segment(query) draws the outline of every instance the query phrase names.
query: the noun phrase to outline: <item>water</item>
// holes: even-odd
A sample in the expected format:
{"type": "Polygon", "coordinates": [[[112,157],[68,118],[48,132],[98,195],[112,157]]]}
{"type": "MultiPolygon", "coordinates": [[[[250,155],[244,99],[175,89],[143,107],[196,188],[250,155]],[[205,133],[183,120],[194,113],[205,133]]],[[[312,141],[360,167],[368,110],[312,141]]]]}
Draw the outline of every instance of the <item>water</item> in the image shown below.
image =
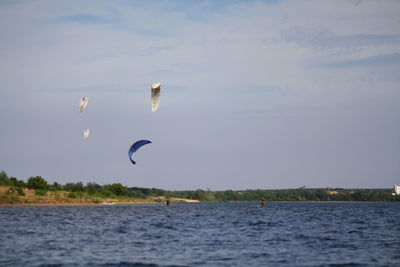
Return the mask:
{"type": "Polygon", "coordinates": [[[61,207],[0,207],[0,266],[41,266],[45,265],[68,266],[262,266],[327,266],[331,265],[376,266],[400,266],[400,203],[269,203],[264,207],[257,208],[257,203],[175,203],[171,206],[151,205],[132,205],[61,207]]]}

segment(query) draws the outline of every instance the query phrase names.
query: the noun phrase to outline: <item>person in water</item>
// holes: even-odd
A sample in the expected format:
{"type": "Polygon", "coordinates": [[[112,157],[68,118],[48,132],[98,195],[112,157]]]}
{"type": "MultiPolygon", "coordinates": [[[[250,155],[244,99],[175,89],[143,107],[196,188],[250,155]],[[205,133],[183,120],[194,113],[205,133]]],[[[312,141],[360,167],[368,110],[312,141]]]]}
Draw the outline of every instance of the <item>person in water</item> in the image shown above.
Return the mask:
{"type": "Polygon", "coordinates": [[[166,200],[166,205],[170,205],[170,200],[166,200]]]}
{"type": "Polygon", "coordinates": [[[265,200],[261,200],[260,199],[259,206],[265,206],[266,203],[265,200]]]}

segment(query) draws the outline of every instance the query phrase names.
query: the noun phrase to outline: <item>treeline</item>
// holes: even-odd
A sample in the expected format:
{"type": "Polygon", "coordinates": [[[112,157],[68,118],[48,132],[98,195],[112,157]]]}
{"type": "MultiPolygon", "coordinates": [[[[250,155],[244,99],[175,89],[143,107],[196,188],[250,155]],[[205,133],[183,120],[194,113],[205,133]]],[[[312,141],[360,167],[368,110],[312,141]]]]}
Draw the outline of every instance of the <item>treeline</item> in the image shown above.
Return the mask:
{"type": "Polygon", "coordinates": [[[196,199],[202,201],[257,201],[261,200],[272,201],[400,201],[400,196],[393,196],[391,189],[359,189],[355,190],[347,189],[303,189],[269,190],[253,190],[235,191],[231,190],[221,191],[200,190],[184,191],[169,191],[155,188],[127,187],[119,183],[108,184],[103,186],[95,183],[88,183],[85,185],[81,182],[73,183],[69,183],[62,185],[56,182],[49,184],[45,179],[40,176],[27,178],[27,182],[8,176],[3,170],[0,174],[0,185],[7,185],[19,188],[29,188],[34,189],[40,194],[44,194],[48,191],[58,191],[62,190],[70,192],[71,196],[84,194],[94,196],[111,197],[126,196],[124,197],[145,198],[151,196],[162,196],[168,198],[172,197],[179,198],[196,199]]]}
{"type": "Polygon", "coordinates": [[[179,197],[193,199],[197,199],[203,201],[257,201],[261,200],[270,201],[370,201],[374,202],[385,201],[400,201],[400,196],[394,196],[391,194],[391,190],[379,189],[362,189],[335,191],[333,194],[330,190],[322,189],[287,189],[283,190],[255,190],[235,191],[231,190],[214,192],[214,191],[197,190],[195,191],[183,191],[173,192],[176,197],[179,197]]]}
{"type": "MultiPolygon", "coordinates": [[[[44,195],[49,191],[67,191],[71,193],[69,196],[74,197],[82,195],[86,195],[106,197],[116,197],[123,196],[127,197],[144,198],[151,196],[162,196],[169,197],[169,192],[164,190],[153,188],[152,189],[135,187],[129,188],[119,183],[104,185],[103,186],[96,183],[87,183],[85,186],[82,182],[72,183],[68,183],[64,185],[54,182],[53,184],[49,184],[43,177],[37,176],[28,178],[27,181],[19,180],[14,177],[8,177],[5,171],[0,171],[0,185],[6,185],[18,188],[24,188],[35,189],[38,195],[44,195]]],[[[19,190],[18,190],[21,196],[23,191],[19,190]]]]}

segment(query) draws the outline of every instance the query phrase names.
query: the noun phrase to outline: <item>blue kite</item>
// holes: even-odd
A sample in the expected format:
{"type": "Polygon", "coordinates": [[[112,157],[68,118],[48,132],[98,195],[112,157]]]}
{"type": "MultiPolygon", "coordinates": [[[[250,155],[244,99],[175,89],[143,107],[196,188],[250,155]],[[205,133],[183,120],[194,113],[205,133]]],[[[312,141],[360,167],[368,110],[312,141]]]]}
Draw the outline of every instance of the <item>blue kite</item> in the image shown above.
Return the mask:
{"type": "Polygon", "coordinates": [[[147,140],[140,140],[136,142],[130,147],[128,154],[130,159],[130,160],[133,164],[137,164],[136,163],[133,159],[133,155],[138,149],[144,145],[151,143],[152,143],[151,141],[147,140]]]}

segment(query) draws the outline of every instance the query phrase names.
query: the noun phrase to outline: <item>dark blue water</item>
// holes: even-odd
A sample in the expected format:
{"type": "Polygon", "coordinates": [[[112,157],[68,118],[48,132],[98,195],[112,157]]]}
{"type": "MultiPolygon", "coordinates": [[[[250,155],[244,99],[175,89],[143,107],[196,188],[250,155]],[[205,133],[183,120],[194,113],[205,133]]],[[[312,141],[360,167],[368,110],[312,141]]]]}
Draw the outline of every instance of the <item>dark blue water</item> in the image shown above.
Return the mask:
{"type": "Polygon", "coordinates": [[[72,266],[78,265],[85,266],[312,266],[347,265],[358,266],[400,266],[400,203],[269,203],[264,207],[258,208],[256,203],[203,203],[181,204],[175,203],[171,206],[151,205],[91,206],[81,207],[0,207],[0,266],[39,266],[43,265],[72,266]]]}

